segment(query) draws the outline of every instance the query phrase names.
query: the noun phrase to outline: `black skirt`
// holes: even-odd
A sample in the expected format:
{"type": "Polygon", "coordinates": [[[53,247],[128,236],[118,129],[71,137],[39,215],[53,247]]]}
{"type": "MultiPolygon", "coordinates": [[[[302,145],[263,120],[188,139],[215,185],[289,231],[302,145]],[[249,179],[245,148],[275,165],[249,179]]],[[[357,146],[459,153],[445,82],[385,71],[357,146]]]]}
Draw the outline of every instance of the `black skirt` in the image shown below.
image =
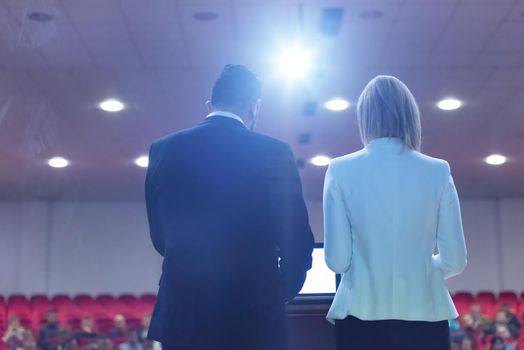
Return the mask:
{"type": "Polygon", "coordinates": [[[345,320],[336,320],[335,327],[337,346],[337,350],[450,350],[450,340],[449,325],[448,321],[429,322],[421,321],[388,320],[368,321],[364,321],[352,316],[348,316],[345,320]]]}

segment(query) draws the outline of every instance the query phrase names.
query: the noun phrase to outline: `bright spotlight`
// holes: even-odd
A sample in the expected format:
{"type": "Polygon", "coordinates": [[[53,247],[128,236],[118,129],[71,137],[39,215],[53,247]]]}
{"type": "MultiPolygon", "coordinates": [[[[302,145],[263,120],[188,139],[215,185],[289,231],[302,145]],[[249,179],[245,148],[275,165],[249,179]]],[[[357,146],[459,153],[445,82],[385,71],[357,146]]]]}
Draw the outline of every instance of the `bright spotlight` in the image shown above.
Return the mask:
{"type": "Polygon", "coordinates": [[[121,101],[114,99],[109,99],[102,101],[99,105],[100,108],[105,111],[110,112],[117,112],[123,110],[125,106],[121,101]]]}
{"type": "Polygon", "coordinates": [[[336,98],[326,102],[324,105],[328,110],[335,111],[342,111],[347,109],[350,105],[349,101],[348,101],[344,99],[336,98]]]}
{"type": "Polygon", "coordinates": [[[490,165],[501,165],[505,163],[506,163],[507,159],[505,156],[498,154],[493,154],[485,158],[485,162],[490,165]]]}
{"type": "Polygon", "coordinates": [[[305,78],[312,68],[311,55],[299,47],[295,47],[287,50],[282,53],[279,59],[279,64],[280,74],[284,75],[291,79],[300,79],[305,78]]]}
{"type": "Polygon", "coordinates": [[[463,103],[459,100],[454,98],[447,98],[442,100],[437,103],[437,107],[443,110],[453,110],[457,109],[461,107],[463,103]]]}
{"type": "Polygon", "coordinates": [[[322,155],[318,155],[310,159],[312,164],[316,166],[321,167],[329,165],[331,158],[327,156],[322,155]]]}
{"type": "Polygon", "coordinates": [[[54,168],[64,168],[68,166],[69,165],[69,161],[66,159],[62,157],[54,157],[48,160],[48,165],[54,168]]]}
{"type": "Polygon", "coordinates": [[[145,168],[147,168],[149,163],[149,161],[148,156],[140,156],[142,157],[138,157],[135,161],[135,164],[140,167],[145,168]]]}

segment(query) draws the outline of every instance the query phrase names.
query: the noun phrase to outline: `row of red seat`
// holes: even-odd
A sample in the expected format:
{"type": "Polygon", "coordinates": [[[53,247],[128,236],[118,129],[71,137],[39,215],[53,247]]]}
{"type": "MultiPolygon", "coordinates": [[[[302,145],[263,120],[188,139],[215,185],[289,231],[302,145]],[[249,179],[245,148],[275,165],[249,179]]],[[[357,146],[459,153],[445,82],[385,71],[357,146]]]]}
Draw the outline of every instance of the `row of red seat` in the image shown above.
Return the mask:
{"type": "Polygon", "coordinates": [[[24,295],[12,295],[7,298],[0,296],[0,332],[6,327],[9,319],[13,316],[18,316],[24,326],[36,330],[45,322],[48,310],[52,308],[57,310],[59,321],[73,329],[79,329],[81,317],[88,316],[92,317],[98,330],[103,332],[112,326],[114,316],[122,313],[130,327],[136,327],[141,325],[144,316],[151,313],[156,299],[155,294],[146,294],[139,297],[129,294],[123,294],[117,297],[107,294],[103,294],[94,298],[86,294],[77,295],[73,299],[67,295],[57,295],[51,298],[45,295],[35,295],[29,298],[24,295]]]}
{"type": "MultiPolygon", "coordinates": [[[[123,294],[117,297],[109,294],[103,294],[96,297],[86,294],[81,294],[72,298],[67,295],[57,295],[51,298],[45,295],[35,295],[29,298],[24,295],[12,295],[7,298],[0,296],[0,331],[5,328],[9,318],[14,315],[19,316],[25,326],[35,329],[39,327],[45,320],[47,312],[50,308],[55,308],[62,323],[70,326],[74,329],[78,327],[82,316],[91,316],[100,330],[111,326],[113,317],[117,314],[123,314],[130,326],[140,325],[143,317],[151,312],[156,299],[155,294],[146,294],[138,297],[131,294],[123,294]]],[[[469,292],[457,292],[452,296],[460,315],[469,312],[471,304],[478,303],[483,313],[491,319],[495,314],[503,305],[507,305],[519,318],[524,319],[524,291],[519,295],[512,291],[503,291],[497,295],[491,292],[484,291],[474,295],[469,292]]]]}
{"type": "Polygon", "coordinates": [[[524,319],[524,292],[522,292],[519,297],[514,291],[505,291],[501,292],[497,295],[488,291],[478,292],[475,296],[469,292],[458,292],[453,295],[453,299],[458,311],[461,315],[469,312],[471,304],[478,303],[482,311],[488,318],[493,318],[495,314],[503,305],[507,305],[512,312],[517,315],[520,319],[524,319]]]}

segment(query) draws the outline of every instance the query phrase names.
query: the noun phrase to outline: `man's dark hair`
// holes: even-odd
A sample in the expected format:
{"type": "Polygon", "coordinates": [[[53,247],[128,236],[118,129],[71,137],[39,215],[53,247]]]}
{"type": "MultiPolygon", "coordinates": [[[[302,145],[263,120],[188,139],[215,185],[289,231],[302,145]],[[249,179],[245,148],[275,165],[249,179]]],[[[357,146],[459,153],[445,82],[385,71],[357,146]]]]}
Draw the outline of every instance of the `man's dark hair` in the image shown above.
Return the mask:
{"type": "Polygon", "coordinates": [[[229,107],[242,109],[246,108],[256,99],[260,97],[261,93],[261,83],[255,75],[243,65],[239,65],[227,64],[224,68],[221,74],[214,84],[212,91],[211,102],[217,108],[225,108],[229,107]]]}

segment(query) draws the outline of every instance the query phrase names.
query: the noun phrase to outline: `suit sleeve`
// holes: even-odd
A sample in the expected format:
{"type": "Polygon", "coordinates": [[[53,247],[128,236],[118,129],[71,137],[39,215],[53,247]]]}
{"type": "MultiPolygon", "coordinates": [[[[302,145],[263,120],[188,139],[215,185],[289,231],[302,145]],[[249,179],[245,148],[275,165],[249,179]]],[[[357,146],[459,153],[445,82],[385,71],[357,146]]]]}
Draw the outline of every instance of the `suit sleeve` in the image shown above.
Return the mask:
{"type": "Polygon", "coordinates": [[[352,253],[352,236],[351,227],[343,200],[343,197],[337,182],[332,163],[328,168],[325,178],[323,200],[324,222],[324,238],[325,258],[327,266],[334,272],[339,274],[346,273],[350,268],[352,253]]]}
{"type": "Polygon", "coordinates": [[[432,256],[434,264],[442,270],[445,280],[459,274],[465,269],[467,262],[467,253],[461,218],[460,206],[457,192],[449,169],[449,165],[446,166],[446,183],[441,198],[438,215],[437,238],[438,254],[432,256]]]}
{"type": "Polygon", "coordinates": [[[164,237],[161,229],[158,210],[157,200],[155,191],[154,174],[158,167],[158,160],[156,159],[155,144],[153,144],[150,149],[149,156],[149,163],[146,176],[145,187],[146,206],[150,232],[150,237],[155,249],[160,255],[164,256],[164,237]]]}
{"type": "Polygon", "coordinates": [[[302,192],[302,186],[291,148],[287,145],[279,150],[274,158],[276,162],[271,163],[275,166],[270,171],[274,177],[271,181],[270,188],[272,215],[279,252],[280,264],[280,270],[286,289],[286,300],[291,300],[301,289],[305,280],[307,270],[311,269],[314,238],[309,223],[308,215],[302,192]]]}

